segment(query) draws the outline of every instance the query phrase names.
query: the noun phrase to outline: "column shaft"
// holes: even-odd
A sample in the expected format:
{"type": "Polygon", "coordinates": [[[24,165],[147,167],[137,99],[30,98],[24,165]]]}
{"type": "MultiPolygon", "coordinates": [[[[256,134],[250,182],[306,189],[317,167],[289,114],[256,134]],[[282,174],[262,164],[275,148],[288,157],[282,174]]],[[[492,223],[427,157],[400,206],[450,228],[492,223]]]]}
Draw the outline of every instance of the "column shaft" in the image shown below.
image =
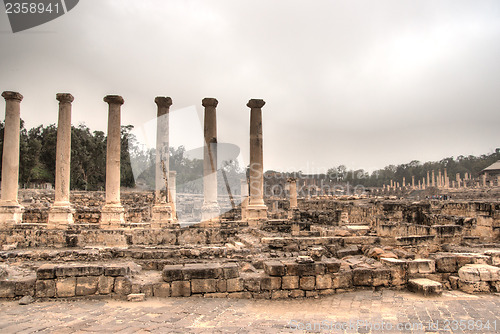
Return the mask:
{"type": "Polygon", "coordinates": [[[70,205],[70,172],[71,150],[71,104],[74,99],[71,94],[63,93],[58,93],[55,98],[59,101],[59,107],[56,150],[55,192],[55,200],[53,205],[49,211],[48,222],[47,228],[51,229],[56,228],[65,229],[68,225],[73,223],[73,211],[70,205]]]}
{"type": "Polygon", "coordinates": [[[22,223],[22,218],[23,208],[19,203],[17,198],[18,194],[19,172],[20,127],[20,102],[24,99],[22,95],[16,92],[5,91],[2,94],[6,101],[3,149],[2,168],[1,190],[0,201],[0,228],[5,227],[10,228],[12,225],[22,223]]]}
{"type": "Polygon", "coordinates": [[[262,111],[261,109],[265,104],[264,100],[252,99],[248,102],[247,106],[251,108],[250,125],[250,194],[248,210],[249,210],[249,220],[267,220],[267,208],[264,202],[263,195],[263,142],[262,119],[262,111]]]}
{"type": "Polygon", "coordinates": [[[214,98],[203,98],[202,103],[205,109],[204,112],[204,159],[203,163],[204,171],[203,185],[204,193],[204,200],[202,208],[202,221],[218,219],[220,213],[220,209],[218,204],[217,179],[217,136],[216,113],[216,108],[219,102],[214,98]]]}
{"type": "Polygon", "coordinates": [[[124,222],[124,210],[120,201],[120,164],[121,142],[121,106],[124,102],[123,97],[115,95],[108,95],[103,100],[109,104],[108,115],[107,150],[106,161],[106,198],[105,205],[102,209],[101,218],[101,227],[114,228],[120,227],[124,222]]]}

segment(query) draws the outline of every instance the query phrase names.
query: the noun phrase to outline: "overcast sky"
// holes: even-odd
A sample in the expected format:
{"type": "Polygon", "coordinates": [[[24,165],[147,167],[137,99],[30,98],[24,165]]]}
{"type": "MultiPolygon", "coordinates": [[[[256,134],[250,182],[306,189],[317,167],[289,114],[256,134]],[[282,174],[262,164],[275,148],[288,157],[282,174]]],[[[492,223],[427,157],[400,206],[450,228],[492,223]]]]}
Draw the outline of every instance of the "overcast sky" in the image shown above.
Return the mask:
{"type": "Polygon", "coordinates": [[[155,96],[170,96],[173,100],[171,124],[172,145],[202,146],[201,101],[205,96],[219,99],[217,114],[219,142],[229,142],[241,146],[243,160],[248,161],[249,135],[249,109],[246,104],[250,98],[263,98],[266,102],[263,111],[265,169],[319,172],[340,164],[370,170],[413,160],[427,161],[452,156],[489,153],[500,146],[500,1],[406,1],[402,0],[386,1],[298,1],[284,0],[170,1],[82,0],[72,11],[50,22],[23,32],[12,34],[4,9],[0,14],[0,90],[16,90],[25,96],[20,111],[28,127],[57,122],[56,92],[68,92],[74,95],[73,124],[84,123],[93,130],[106,130],[108,105],[101,100],[107,94],[123,95],[122,124],[133,124],[144,138],[151,137],[150,127],[156,114],[155,96]]]}

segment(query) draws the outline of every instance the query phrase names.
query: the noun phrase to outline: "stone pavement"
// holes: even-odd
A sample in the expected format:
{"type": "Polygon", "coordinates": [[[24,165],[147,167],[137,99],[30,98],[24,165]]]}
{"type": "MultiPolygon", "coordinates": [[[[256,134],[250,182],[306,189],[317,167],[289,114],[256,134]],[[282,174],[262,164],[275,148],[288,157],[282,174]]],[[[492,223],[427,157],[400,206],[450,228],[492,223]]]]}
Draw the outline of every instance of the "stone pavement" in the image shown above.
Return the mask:
{"type": "Polygon", "coordinates": [[[0,301],[0,333],[91,333],[96,332],[119,333],[296,333],[309,332],[358,333],[473,333],[500,332],[500,295],[470,295],[456,291],[445,291],[441,297],[424,297],[404,291],[383,290],[349,292],[316,299],[259,300],[191,298],[169,298],[161,299],[151,298],[143,302],[130,302],[108,299],[87,300],[45,301],[22,306],[15,301],[0,301]]]}

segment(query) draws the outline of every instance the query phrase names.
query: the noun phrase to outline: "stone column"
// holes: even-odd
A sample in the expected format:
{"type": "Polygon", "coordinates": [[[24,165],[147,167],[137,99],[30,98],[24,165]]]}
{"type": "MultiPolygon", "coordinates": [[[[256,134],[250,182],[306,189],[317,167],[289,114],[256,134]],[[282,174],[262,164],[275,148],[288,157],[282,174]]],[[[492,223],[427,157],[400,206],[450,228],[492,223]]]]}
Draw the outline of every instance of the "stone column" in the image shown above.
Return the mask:
{"type": "Polygon", "coordinates": [[[486,181],[487,175],[485,174],[487,173],[483,174],[481,178],[482,180],[482,187],[486,187],[487,186],[486,181]]]}
{"type": "Polygon", "coordinates": [[[457,188],[461,188],[460,187],[461,182],[460,175],[459,173],[456,173],[456,178],[457,188]]]}
{"type": "Polygon", "coordinates": [[[108,95],[102,100],[109,104],[107,140],[106,169],[106,202],[102,209],[100,223],[100,227],[109,229],[120,228],[125,223],[124,218],[124,209],[120,201],[120,162],[121,140],[121,105],[125,102],[121,96],[113,95],[108,95]]]}
{"type": "Polygon", "coordinates": [[[169,202],[172,209],[172,218],[175,222],[177,220],[176,207],[176,175],[177,171],[169,171],[169,202]]]}
{"type": "Polygon", "coordinates": [[[406,181],[405,177],[403,177],[402,186],[404,189],[406,186],[406,181]]]}
{"type": "Polygon", "coordinates": [[[71,109],[74,98],[71,94],[65,93],[57,93],[56,98],[59,102],[56,154],[55,192],[55,201],[49,211],[48,222],[47,229],[66,229],[69,224],[73,224],[73,215],[74,211],[71,207],[70,202],[70,172],[71,150],[71,109]]]}
{"type": "Polygon", "coordinates": [[[155,178],[155,202],[152,208],[152,213],[151,228],[160,228],[170,226],[174,220],[172,216],[172,209],[169,198],[169,125],[169,109],[172,104],[172,99],[168,97],[157,96],[154,100],[157,106],[157,122],[156,145],[155,178]]]}
{"type": "Polygon", "coordinates": [[[430,178],[429,171],[427,171],[427,187],[431,186],[430,185],[430,178]]]}
{"type": "Polygon", "coordinates": [[[203,163],[204,171],[203,184],[204,196],[204,200],[202,208],[202,221],[215,221],[219,220],[220,208],[218,204],[217,179],[217,137],[216,114],[216,108],[219,102],[214,98],[204,98],[201,103],[205,109],[204,114],[204,159],[203,163]]]}
{"type": "Polygon", "coordinates": [[[445,167],[444,172],[444,177],[445,185],[444,183],[445,188],[449,188],[449,179],[447,174],[447,170],[445,167]]]}
{"type": "Polygon", "coordinates": [[[22,216],[24,209],[18,202],[18,195],[20,136],[20,104],[24,96],[17,92],[4,91],[2,94],[6,102],[4,132],[3,152],[2,165],[1,193],[0,204],[0,229],[9,228],[16,224],[22,223],[22,216]]]}
{"type": "Polygon", "coordinates": [[[412,189],[415,189],[415,178],[416,177],[412,176],[412,189]]]}
{"type": "Polygon", "coordinates": [[[289,185],[290,203],[290,209],[293,210],[298,208],[297,199],[297,180],[294,178],[289,178],[288,181],[289,185]]]}
{"type": "Polygon", "coordinates": [[[439,170],[438,173],[437,183],[437,187],[440,187],[438,188],[442,187],[442,177],[441,170],[439,170]]]}
{"type": "Polygon", "coordinates": [[[421,184],[421,180],[418,180],[418,188],[416,189],[422,189],[421,184]]]}
{"type": "Polygon", "coordinates": [[[422,182],[422,188],[420,189],[426,189],[426,182],[425,177],[423,177],[422,182]]]}
{"type": "Polygon", "coordinates": [[[435,173],[433,169],[432,172],[432,178],[431,183],[432,187],[435,187],[436,186],[435,179],[435,173]]]}
{"type": "Polygon", "coordinates": [[[246,105],[251,108],[250,125],[250,196],[248,208],[248,219],[250,224],[258,222],[263,220],[267,220],[267,207],[264,202],[263,195],[263,144],[262,121],[262,113],[261,109],[265,104],[264,100],[256,99],[251,99],[246,105]]]}

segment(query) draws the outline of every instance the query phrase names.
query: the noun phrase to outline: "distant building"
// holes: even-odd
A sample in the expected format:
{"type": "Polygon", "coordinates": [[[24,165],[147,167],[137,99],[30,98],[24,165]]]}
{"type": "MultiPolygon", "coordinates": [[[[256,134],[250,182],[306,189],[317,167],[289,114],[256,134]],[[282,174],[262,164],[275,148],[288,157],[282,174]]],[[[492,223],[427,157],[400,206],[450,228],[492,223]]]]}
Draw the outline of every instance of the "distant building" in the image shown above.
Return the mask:
{"type": "Polygon", "coordinates": [[[500,160],[487,167],[481,171],[481,175],[485,174],[487,178],[498,178],[496,177],[500,176],[500,160]]]}

